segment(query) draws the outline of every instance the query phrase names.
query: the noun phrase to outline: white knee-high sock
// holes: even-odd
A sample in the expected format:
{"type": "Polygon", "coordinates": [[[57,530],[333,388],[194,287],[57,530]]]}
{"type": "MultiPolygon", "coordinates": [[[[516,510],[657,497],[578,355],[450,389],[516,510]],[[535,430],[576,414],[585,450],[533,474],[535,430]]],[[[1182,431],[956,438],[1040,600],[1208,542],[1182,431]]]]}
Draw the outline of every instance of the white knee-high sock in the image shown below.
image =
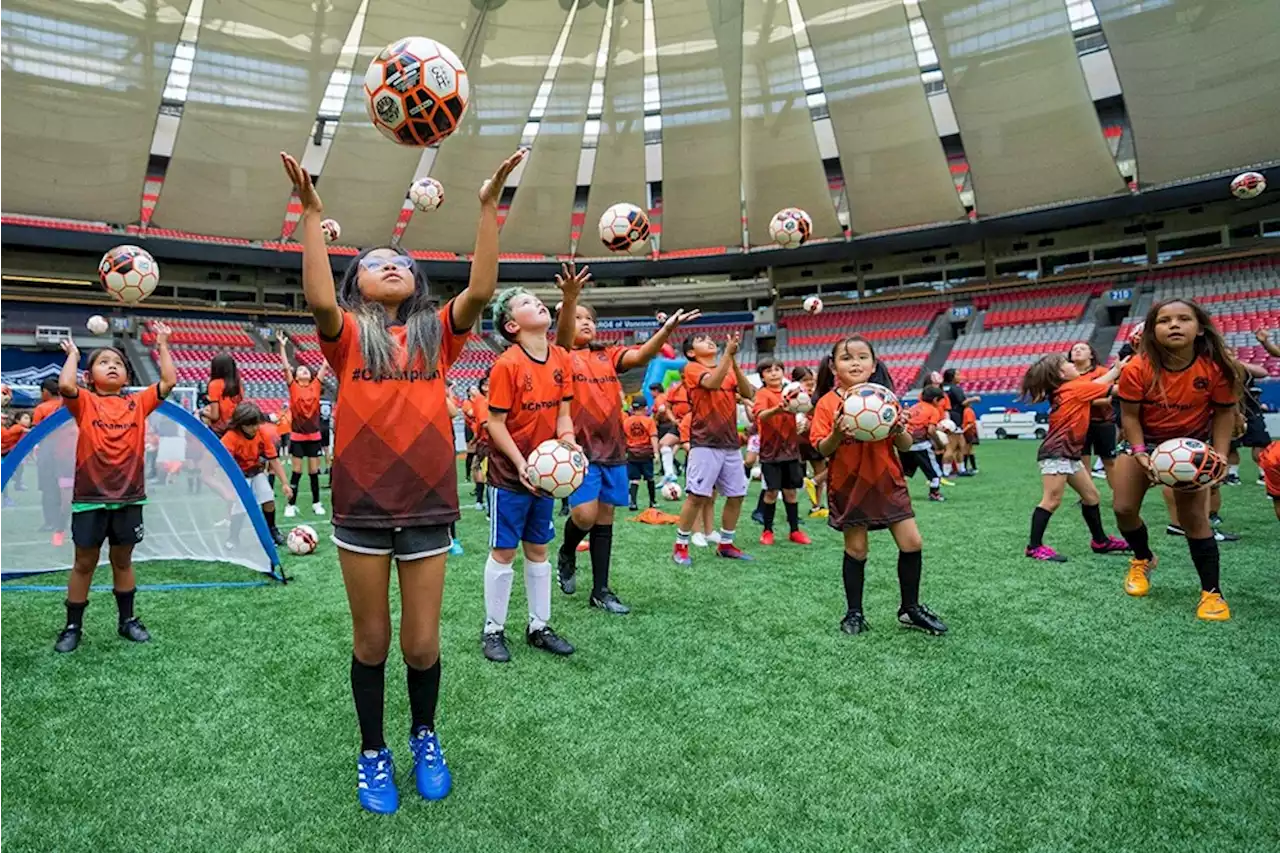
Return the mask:
{"type": "Polygon", "coordinates": [[[491,555],[487,560],[484,573],[484,592],[486,612],[485,632],[495,632],[503,629],[507,617],[510,594],[513,581],[513,564],[501,564],[491,555]]]}
{"type": "Polygon", "coordinates": [[[551,564],[547,562],[530,562],[526,560],[524,570],[526,589],[529,611],[529,630],[537,630],[547,625],[550,618],[552,594],[551,579],[551,564]]]}
{"type": "Polygon", "coordinates": [[[665,476],[670,479],[675,479],[674,456],[674,448],[671,446],[664,446],[660,448],[663,471],[665,476]]]}

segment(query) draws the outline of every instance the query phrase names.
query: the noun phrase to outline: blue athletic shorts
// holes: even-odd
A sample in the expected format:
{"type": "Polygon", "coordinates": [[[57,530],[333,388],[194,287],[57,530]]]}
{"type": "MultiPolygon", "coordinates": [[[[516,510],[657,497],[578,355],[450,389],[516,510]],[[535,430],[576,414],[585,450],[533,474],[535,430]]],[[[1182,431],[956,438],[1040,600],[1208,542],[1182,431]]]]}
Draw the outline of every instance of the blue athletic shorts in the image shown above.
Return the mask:
{"type": "Polygon", "coordinates": [[[548,495],[535,496],[525,491],[516,492],[488,486],[488,496],[490,515],[490,548],[503,549],[515,549],[523,542],[534,544],[548,544],[555,537],[554,520],[555,500],[548,495]]]}
{"type": "Polygon", "coordinates": [[[597,500],[613,506],[628,506],[630,501],[626,463],[610,464],[590,463],[583,482],[579,488],[572,493],[568,499],[570,507],[576,507],[582,504],[597,500]]]}

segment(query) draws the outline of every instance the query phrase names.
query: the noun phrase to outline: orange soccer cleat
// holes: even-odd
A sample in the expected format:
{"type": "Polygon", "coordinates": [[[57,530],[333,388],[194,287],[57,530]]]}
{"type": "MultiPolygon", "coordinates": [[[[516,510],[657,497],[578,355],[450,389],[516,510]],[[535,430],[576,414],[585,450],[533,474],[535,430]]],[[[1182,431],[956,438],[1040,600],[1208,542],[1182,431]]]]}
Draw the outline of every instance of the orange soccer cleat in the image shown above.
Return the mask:
{"type": "Polygon", "coordinates": [[[1196,612],[1197,618],[1207,621],[1228,621],[1231,617],[1229,607],[1220,592],[1202,591],[1199,603],[1196,612]]]}
{"type": "Polygon", "coordinates": [[[1133,557],[1130,561],[1129,568],[1125,578],[1124,589],[1128,595],[1138,597],[1146,596],[1150,590],[1150,575],[1155,567],[1156,559],[1146,560],[1133,557]]]}

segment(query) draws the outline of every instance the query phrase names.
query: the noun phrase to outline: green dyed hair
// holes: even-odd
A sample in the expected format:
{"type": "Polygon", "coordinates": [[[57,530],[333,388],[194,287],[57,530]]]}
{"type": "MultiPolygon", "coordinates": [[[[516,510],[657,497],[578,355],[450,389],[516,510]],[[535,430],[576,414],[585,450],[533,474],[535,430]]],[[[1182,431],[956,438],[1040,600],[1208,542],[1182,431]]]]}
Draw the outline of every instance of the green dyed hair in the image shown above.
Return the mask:
{"type": "Polygon", "coordinates": [[[496,295],[493,305],[493,320],[495,328],[502,337],[509,341],[515,341],[515,335],[510,334],[505,328],[505,324],[510,318],[508,308],[511,301],[520,296],[534,294],[524,287],[516,286],[503,289],[496,295]]]}

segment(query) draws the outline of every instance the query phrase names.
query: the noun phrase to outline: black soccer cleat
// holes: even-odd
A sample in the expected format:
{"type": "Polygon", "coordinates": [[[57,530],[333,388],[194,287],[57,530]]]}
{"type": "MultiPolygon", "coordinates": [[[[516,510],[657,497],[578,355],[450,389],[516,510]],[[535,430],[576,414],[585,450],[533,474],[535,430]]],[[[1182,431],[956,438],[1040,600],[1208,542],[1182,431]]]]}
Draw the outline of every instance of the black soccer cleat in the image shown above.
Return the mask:
{"type": "Polygon", "coordinates": [[[144,643],[149,642],[151,638],[149,632],[136,616],[118,624],[118,633],[121,637],[136,643],[144,643]]]}
{"type": "Polygon", "coordinates": [[[527,631],[526,638],[528,645],[561,656],[567,656],[573,654],[575,649],[570,643],[557,635],[549,625],[536,630],[527,631]]]}
{"type": "Polygon", "coordinates": [[[840,630],[846,634],[855,635],[867,632],[871,630],[861,611],[854,610],[847,612],[840,624],[840,630]]]}
{"type": "Polygon", "coordinates": [[[948,630],[946,625],[931,611],[924,604],[918,604],[907,607],[900,608],[897,619],[902,627],[916,629],[935,636],[945,634],[948,630]]]}
{"type": "Polygon", "coordinates": [[[574,551],[566,555],[563,548],[558,551],[557,570],[557,579],[562,592],[567,595],[573,595],[576,591],[576,557],[574,551]]]}
{"type": "Polygon", "coordinates": [[[78,646],[82,637],[82,632],[80,626],[68,626],[60,632],[54,646],[55,651],[59,653],[68,653],[74,651],[78,646]]]}
{"type": "Polygon", "coordinates": [[[493,662],[505,663],[510,661],[510,653],[507,645],[504,631],[500,630],[495,632],[482,632],[482,651],[485,658],[493,662]]]}
{"type": "Polygon", "coordinates": [[[640,510],[638,506],[634,501],[629,504],[628,509],[633,512],[640,510]]]}
{"type": "Polygon", "coordinates": [[[611,614],[623,615],[630,613],[630,608],[623,604],[612,590],[606,588],[598,593],[593,591],[589,599],[589,606],[599,608],[611,614]]]}
{"type": "Polygon", "coordinates": [[[278,546],[284,546],[287,542],[287,537],[277,528],[271,528],[271,536],[274,543],[278,546]]]}

